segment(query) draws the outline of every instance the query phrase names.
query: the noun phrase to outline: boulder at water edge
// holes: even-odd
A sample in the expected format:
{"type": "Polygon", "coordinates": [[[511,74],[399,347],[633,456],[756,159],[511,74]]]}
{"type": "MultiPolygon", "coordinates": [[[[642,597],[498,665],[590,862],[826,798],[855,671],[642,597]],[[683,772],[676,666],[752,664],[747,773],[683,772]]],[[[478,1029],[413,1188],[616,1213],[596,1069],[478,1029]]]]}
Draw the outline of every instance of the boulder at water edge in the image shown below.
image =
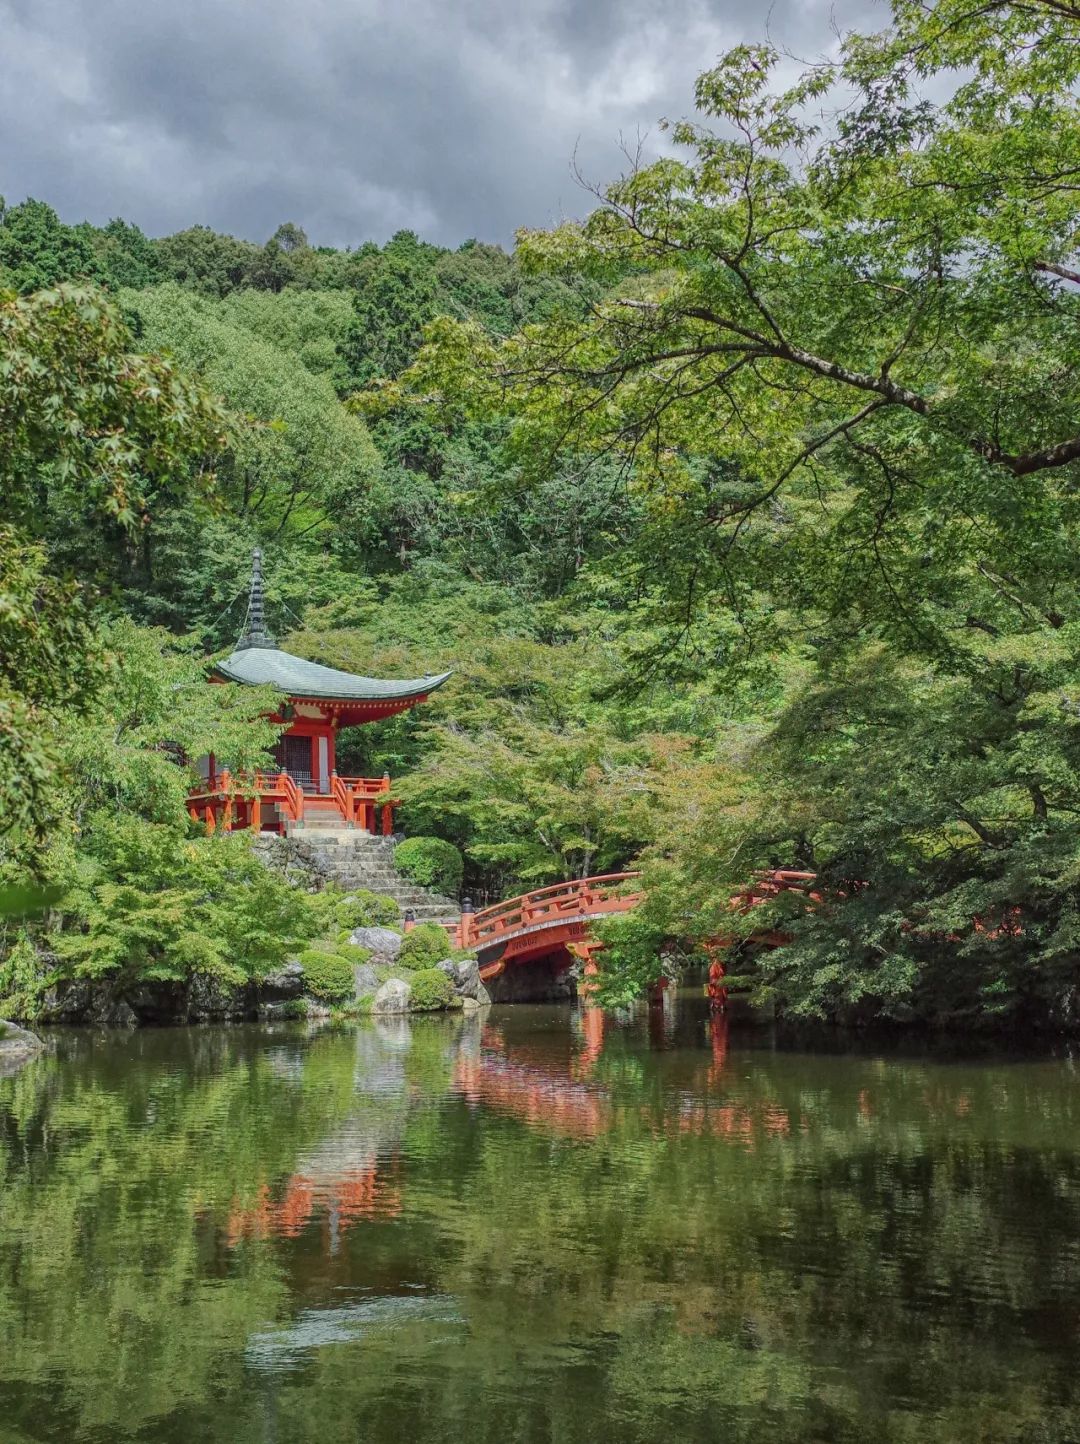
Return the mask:
{"type": "Polygon", "coordinates": [[[379,977],[376,968],[370,963],[364,963],[354,966],[354,996],[358,999],[371,996],[376,993],[379,988],[379,977]]]}
{"type": "Polygon", "coordinates": [[[412,989],[409,983],[399,978],[390,978],[375,993],[372,1005],[372,1014],[394,1014],[407,1013],[412,989]]]}
{"type": "Polygon", "coordinates": [[[297,959],[290,959],[279,969],[263,977],[260,982],[260,992],[264,998],[275,1001],[297,999],[303,994],[305,977],[303,965],[297,959]]]}
{"type": "Polygon", "coordinates": [[[454,987],[455,995],[460,999],[467,1010],[472,1006],[487,1006],[492,1000],[480,978],[478,964],[475,958],[467,958],[459,961],[448,959],[436,964],[438,970],[448,975],[454,987]]]}
{"type": "Polygon", "coordinates": [[[44,1045],[34,1034],[11,1023],[0,1020],[0,1077],[14,1071],[42,1050],[44,1045]]]}

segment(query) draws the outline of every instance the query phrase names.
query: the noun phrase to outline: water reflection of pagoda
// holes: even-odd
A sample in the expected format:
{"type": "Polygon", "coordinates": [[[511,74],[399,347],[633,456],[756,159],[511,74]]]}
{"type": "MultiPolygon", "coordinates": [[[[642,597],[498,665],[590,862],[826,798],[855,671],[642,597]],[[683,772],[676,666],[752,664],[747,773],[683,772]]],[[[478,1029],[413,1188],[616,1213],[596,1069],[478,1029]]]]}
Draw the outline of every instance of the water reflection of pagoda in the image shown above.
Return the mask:
{"type": "Polygon", "coordinates": [[[291,1175],[276,1189],[264,1182],[253,1206],[232,1205],[225,1234],[230,1247],[247,1238],[298,1237],[317,1221],[323,1223],[326,1252],[335,1253],[342,1234],[358,1223],[393,1220],[402,1212],[400,1146],[408,1110],[407,1083],[403,1060],[408,1049],[408,1033],[390,1026],[357,1031],[354,1084],[357,1094],[357,1110],[315,1148],[301,1155],[291,1175]]]}

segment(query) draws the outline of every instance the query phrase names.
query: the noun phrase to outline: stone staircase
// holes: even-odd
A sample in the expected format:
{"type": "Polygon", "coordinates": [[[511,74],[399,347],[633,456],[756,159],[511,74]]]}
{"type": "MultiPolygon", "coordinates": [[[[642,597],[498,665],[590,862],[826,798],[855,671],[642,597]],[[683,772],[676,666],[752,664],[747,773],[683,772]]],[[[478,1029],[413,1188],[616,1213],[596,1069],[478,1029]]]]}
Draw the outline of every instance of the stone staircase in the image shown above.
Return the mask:
{"type": "Polygon", "coordinates": [[[398,872],[393,863],[394,839],[344,828],[336,811],[324,817],[309,805],[305,810],[305,825],[292,833],[290,840],[296,850],[321,876],[347,890],[365,889],[395,899],[402,911],[411,910],[417,922],[433,921],[449,925],[460,921],[460,907],[455,900],[413,883],[398,872]]]}

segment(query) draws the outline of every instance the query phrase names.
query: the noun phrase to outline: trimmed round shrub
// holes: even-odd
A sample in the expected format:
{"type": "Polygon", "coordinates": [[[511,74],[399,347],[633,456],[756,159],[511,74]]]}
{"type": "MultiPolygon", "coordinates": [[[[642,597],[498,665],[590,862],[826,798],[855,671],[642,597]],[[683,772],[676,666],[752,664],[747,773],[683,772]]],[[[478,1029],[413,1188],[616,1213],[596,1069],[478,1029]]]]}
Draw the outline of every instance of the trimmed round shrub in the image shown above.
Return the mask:
{"type": "Polygon", "coordinates": [[[409,1001],[410,1010],[424,1011],[447,1008],[454,997],[454,989],[451,980],[446,973],[432,967],[418,970],[410,977],[411,991],[409,1001]]]}
{"type": "Polygon", "coordinates": [[[300,953],[299,960],[304,969],[306,991],[326,1001],[339,1001],[352,995],[354,984],[352,963],[339,954],[312,949],[300,953]]]}
{"type": "Polygon", "coordinates": [[[404,936],[397,963],[401,967],[411,969],[426,969],[451,956],[452,944],[446,929],[437,923],[426,922],[418,925],[404,936]]]}
{"type": "Polygon", "coordinates": [[[397,846],[394,853],[394,863],[399,871],[419,885],[433,888],[446,894],[456,895],[460,889],[463,873],[463,859],[461,853],[453,844],[436,837],[412,837],[397,846]]]}

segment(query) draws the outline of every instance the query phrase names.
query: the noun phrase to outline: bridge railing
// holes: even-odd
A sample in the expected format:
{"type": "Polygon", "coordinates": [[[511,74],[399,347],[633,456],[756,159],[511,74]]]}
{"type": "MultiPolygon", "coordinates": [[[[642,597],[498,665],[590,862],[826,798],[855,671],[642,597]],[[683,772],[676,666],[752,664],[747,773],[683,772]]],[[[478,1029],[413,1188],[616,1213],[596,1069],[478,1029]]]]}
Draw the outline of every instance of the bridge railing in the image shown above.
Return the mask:
{"type": "Polygon", "coordinates": [[[464,913],[459,927],[459,946],[481,948],[494,944],[506,936],[548,923],[555,923],[576,917],[623,911],[633,904],[633,899],[620,891],[622,886],[640,875],[635,872],[621,872],[552,885],[492,906],[474,914],[464,913]]]}

